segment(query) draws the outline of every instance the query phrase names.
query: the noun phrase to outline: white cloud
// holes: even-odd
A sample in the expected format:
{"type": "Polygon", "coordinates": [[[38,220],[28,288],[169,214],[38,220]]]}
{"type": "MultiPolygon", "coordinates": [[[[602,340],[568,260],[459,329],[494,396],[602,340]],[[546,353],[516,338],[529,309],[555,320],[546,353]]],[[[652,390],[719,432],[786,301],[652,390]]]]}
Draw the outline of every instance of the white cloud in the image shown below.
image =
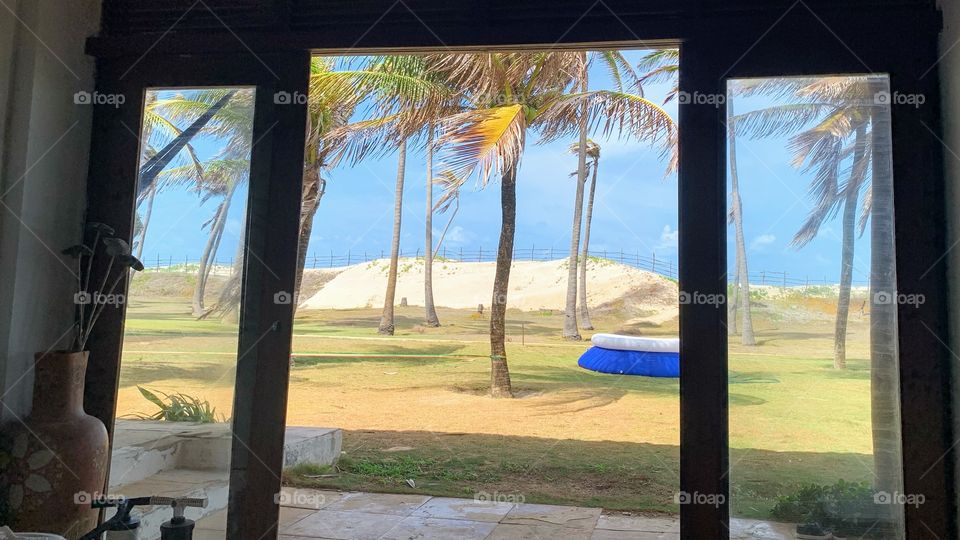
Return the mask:
{"type": "Polygon", "coordinates": [[[659,250],[678,250],[678,240],[679,234],[678,230],[672,229],[670,225],[665,225],[660,236],[660,241],[656,249],[659,250]]]}
{"type": "Polygon", "coordinates": [[[467,230],[460,226],[457,225],[450,228],[447,233],[445,242],[449,242],[450,244],[461,245],[468,244],[472,236],[467,230]]]}
{"type": "Polygon", "coordinates": [[[753,239],[750,245],[750,249],[758,251],[763,250],[767,246],[775,242],[776,238],[773,234],[763,234],[753,239]]]}

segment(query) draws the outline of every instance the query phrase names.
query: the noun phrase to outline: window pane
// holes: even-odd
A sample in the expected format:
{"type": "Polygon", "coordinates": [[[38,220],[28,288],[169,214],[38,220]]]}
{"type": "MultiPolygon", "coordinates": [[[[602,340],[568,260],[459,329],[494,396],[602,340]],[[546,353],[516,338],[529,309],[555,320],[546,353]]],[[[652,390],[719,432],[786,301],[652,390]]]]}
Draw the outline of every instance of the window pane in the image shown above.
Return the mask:
{"type": "MultiPolygon", "coordinates": [[[[903,533],[902,504],[919,504],[918,497],[902,493],[896,326],[898,304],[923,301],[896,293],[889,104],[892,99],[886,76],[828,76],[797,78],[742,79],[728,82],[727,105],[730,227],[728,232],[731,513],[741,518],[772,520],[787,534],[832,534],[836,537],[901,538],[903,533]]],[[[734,527],[760,531],[753,521],[734,521],[734,527]]]]}
{"type": "Polygon", "coordinates": [[[288,468],[285,483],[302,488],[346,489],[466,498],[456,504],[473,509],[492,501],[505,513],[518,502],[582,507],[583,515],[599,516],[602,509],[635,514],[596,522],[630,531],[677,530],[679,478],[679,404],[676,176],[671,169],[677,100],[672,98],[679,51],[597,50],[354,58],[314,58],[306,171],[322,201],[301,238],[303,278],[298,291],[287,421],[297,429],[341,428],[343,454],[335,470],[329,458],[288,468]],[[412,79],[441,87],[441,104],[419,103],[413,130],[398,138],[376,126],[391,127],[382,105],[408,102],[401,85],[388,86],[363,97],[322,93],[330,82],[364,75],[377,79],[383,70],[404,69],[412,79]],[[499,141],[518,162],[513,179],[500,168],[483,181],[477,172],[457,177],[467,130],[474,125],[502,134],[493,119],[513,125],[499,141]],[[657,351],[604,351],[589,339],[600,332],[664,340],[668,347],[657,351]],[[501,250],[504,186],[515,180],[513,247],[501,250]],[[504,295],[494,291],[499,253],[511,255],[509,284],[504,295]],[[491,345],[497,303],[505,304],[502,351],[491,345]],[[335,160],[357,135],[374,145],[370,152],[335,160]],[[586,128],[578,123],[583,86],[596,93],[586,128]],[[661,76],[644,79],[642,100],[636,82],[640,75],[654,71],[661,76]],[[508,136],[515,127],[525,134],[524,146],[508,136]],[[339,128],[346,136],[318,144],[339,128]],[[568,294],[573,279],[573,311],[568,294]],[[578,150],[585,134],[583,161],[578,150]]]}
{"type": "MultiPolygon", "coordinates": [[[[232,438],[231,422],[238,348],[239,291],[243,273],[243,245],[254,111],[254,90],[249,88],[174,89],[147,90],[145,98],[136,220],[131,248],[146,268],[132,277],[125,325],[116,416],[116,432],[110,476],[110,492],[130,497],[159,495],[209,498],[208,507],[187,509],[186,516],[193,519],[225,512],[232,438]]],[[[159,537],[159,525],[171,517],[169,507],[144,507],[141,536],[145,538],[159,537]]]]}

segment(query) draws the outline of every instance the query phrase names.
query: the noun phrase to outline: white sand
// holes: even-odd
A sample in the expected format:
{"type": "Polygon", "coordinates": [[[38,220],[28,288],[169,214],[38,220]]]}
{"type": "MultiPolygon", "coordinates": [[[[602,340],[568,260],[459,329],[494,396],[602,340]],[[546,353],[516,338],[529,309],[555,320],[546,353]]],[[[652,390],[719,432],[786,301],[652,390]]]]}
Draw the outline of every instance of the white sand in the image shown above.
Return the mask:
{"type": "MultiPolygon", "coordinates": [[[[590,261],[588,265],[588,301],[591,307],[614,301],[634,291],[650,291],[649,297],[644,297],[642,301],[652,311],[658,312],[669,306],[676,309],[677,295],[675,284],[659,275],[609,261],[590,261]]],[[[389,264],[388,258],[346,267],[313,296],[301,303],[301,309],[348,309],[382,307],[389,264]]],[[[508,297],[508,307],[527,311],[543,309],[564,309],[567,278],[567,259],[548,261],[516,261],[512,267],[508,297]]],[[[480,303],[489,308],[495,269],[494,262],[464,263],[435,261],[433,270],[435,302],[437,306],[466,309],[475,309],[480,303]]],[[[405,296],[409,305],[424,305],[423,260],[401,259],[399,265],[396,300],[397,305],[405,296]]]]}

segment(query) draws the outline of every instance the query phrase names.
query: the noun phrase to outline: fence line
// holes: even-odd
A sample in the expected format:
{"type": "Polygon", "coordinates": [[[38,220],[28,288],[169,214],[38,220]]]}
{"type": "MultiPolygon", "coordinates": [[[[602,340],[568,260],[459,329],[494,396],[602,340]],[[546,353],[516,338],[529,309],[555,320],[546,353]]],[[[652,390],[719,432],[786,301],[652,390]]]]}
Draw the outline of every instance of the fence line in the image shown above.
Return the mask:
{"type": "MultiPolygon", "coordinates": [[[[677,261],[654,254],[643,255],[640,250],[628,250],[621,249],[589,251],[589,257],[618,263],[658,274],[671,279],[677,279],[677,261]]],[[[389,250],[349,250],[344,254],[337,254],[332,251],[326,254],[312,253],[305,258],[305,268],[314,269],[342,267],[388,258],[390,254],[389,250]]],[[[753,285],[775,286],[785,288],[836,285],[840,279],[830,279],[826,276],[814,277],[781,271],[760,270],[749,273],[749,283],[753,285]]],[[[437,255],[438,261],[465,262],[496,262],[497,249],[486,249],[479,246],[474,249],[452,248],[443,247],[437,255]]],[[[198,270],[200,260],[183,257],[157,256],[144,259],[145,271],[198,270]]],[[[526,248],[514,248],[513,261],[547,261],[567,258],[567,249],[553,247],[541,248],[533,246],[526,248]]],[[[232,259],[214,261],[215,274],[232,274],[234,263],[232,259]]],[[[400,258],[423,258],[423,250],[419,248],[415,250],[401,250],[400,258]]],[[[868,286],[868,282],[854,280],[854,286],[868,286]]],[[[729,280],[734,280],[731,273],[729,280]]]]}

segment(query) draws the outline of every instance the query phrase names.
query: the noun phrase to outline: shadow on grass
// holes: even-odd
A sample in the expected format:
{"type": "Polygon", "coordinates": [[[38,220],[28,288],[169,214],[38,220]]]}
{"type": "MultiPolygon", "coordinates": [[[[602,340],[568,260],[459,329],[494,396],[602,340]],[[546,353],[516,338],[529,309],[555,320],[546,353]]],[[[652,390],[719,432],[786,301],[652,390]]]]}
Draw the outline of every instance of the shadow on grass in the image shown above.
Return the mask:
{"type": "Polygon", "coordinates": [[[435,358],[436,355],[451,355],[463,350],[464,346],[453,342],[449,344],[419,345],[414,353],[409,347],[389,345],[378,345],[374,351],[344,353],[339,357],[337,352],[331,352],[320,355],[312,355],[308,353],[297,354],[294,358],[294,368],[332,367],[365,362],[390,363],[406,367],[415,367],[424,365],[444,363],[453,363],[461,361],[458,357],[444,358],[435,358]]]}
{"type": "MultiPolygon", "coordinates": [[[[333,477],[316,477],[316,471],[288,470],[283,477],[286,484],[307,487],[474,498],[481,492],[523,497],[524,502],[602,507],[609,510],[677,513],[674,496],[679,489],[679,448],[674,445],[475,434],[414,431],[350,431],[343,432],[343,456],[333,477]],[[412,479],[416,487],[411,488],[407,481],[412,479]]],[[[746,517],[767,518],[777,496],[793,493],[801,483],[832,484],[838,480],[869,481],[871,456],[842,453],[776,452],[759,449],[731,449],[732,514],[746,517]]]]}
{"type": "Polygon", "coordinates": [[[179,363],[144,361],[128,361],[123,363],[120,386],[149,385],[155,381],[172,379],[177,380],[185,380],[209,383],[217,382],[223,386],[234,386],[236,371],[235,365],[218,363],[179,363]]]}
{"type": "Polygon", "coordinates": [[[869,362],[865,361],[855,361],[857,362],[848,361],[845,369],[834,369],[832,363],[825,365],[825,371],[824,376],[833,379],[860,380],[870,380],[871,376],[871,372],[869,362]]]}

